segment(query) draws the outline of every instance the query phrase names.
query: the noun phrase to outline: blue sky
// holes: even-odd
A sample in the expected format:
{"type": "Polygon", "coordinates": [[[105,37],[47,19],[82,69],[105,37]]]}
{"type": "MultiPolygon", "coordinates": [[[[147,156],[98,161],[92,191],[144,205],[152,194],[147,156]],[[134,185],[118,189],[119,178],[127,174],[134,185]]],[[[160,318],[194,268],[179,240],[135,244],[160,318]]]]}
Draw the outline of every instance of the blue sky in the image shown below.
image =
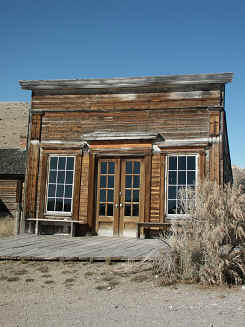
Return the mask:
{"type": "Polygon", "coordinates": [[[195,1],[133,0],[92,0],[88,1],[76,0],[44,0],[40,1],[26,0],[9,0],[0,3],[0,101],[30,101],[30,92],[21,90],[17,80],[32,79],[47,79],[113,77],[228,72],[234,72],[234,81],[227,86],[226,99],[226,106],[232,163],[245,168],[245,113],[245,0],[222,1],[218,0],[195,1]]]}

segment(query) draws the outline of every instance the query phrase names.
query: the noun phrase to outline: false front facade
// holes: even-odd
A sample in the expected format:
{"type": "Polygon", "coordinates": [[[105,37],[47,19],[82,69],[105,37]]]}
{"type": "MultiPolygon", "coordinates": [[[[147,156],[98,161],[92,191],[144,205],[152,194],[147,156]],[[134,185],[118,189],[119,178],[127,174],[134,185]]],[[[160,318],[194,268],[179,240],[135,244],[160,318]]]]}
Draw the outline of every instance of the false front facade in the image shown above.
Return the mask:
{"type": "Polygon", "coordinates": [[[67,231],[73,234],[80,235],[90,232],[102,235],[114,235],[135,236],[137,223],[142,222],[162,223],[170,222],[184,215],[179,206],[178,195],[179,189],[193,188],[205,178],[224,184],[231,181],[232,177],[224,107],[225,84],[232,81],[232,73],[223,74],[212,74],[102,79],[55,80],[45,81],[20,81],[21,87],[32,91],[32,96],[28,144],[28,154],[23,227],[29,231],[44,232],[67,231]]]}

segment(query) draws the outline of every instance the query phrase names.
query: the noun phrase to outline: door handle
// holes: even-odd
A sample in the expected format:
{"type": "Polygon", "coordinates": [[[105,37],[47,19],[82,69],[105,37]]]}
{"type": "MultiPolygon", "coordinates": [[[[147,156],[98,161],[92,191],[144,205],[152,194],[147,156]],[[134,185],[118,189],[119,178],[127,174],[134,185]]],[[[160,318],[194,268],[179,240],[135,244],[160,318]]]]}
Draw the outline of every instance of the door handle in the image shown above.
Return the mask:
{"type": "Polygon", "coordinates": [[[118,204],[115,204],[114,207],[117,208],[118,208],[118,204]]]}

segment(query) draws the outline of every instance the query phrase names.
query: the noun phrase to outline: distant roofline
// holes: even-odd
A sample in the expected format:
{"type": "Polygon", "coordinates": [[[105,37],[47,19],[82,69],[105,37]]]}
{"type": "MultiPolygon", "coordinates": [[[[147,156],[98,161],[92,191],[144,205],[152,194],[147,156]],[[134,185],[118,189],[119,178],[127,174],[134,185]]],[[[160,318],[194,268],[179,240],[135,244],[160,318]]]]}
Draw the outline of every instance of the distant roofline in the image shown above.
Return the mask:
{"type": "Polygon", "coordinates": [[[97,79],[71,79],[49,80],[20,80],[19,83],[22,89],[27,90],[44,90],[67,89],[124,89],[131,88],[154,87],[166,87],[195,85],[216,84],[225,84],[232,81],[233,73],[228,72],[226,73],[204,74],[176,75],[148,76],[142,77],[123,77],[117,78],[97,79]]]}

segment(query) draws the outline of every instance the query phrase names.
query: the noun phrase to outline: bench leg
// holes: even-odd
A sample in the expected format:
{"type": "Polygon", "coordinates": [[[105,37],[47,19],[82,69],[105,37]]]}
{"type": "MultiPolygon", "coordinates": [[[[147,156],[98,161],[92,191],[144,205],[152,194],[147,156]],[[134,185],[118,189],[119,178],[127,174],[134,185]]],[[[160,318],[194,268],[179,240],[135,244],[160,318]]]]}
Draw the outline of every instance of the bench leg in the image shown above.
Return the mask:
{"type": "Polygon", "coordinates": [[[35,235],[39,235],[39,222],[40,221],[36,220],[35,225],[35,235]]]}
{"type": "Polygon", "coordinates": [[[139,238],[140,240],[140,236],[141,226],[140,225],[137,225],[137,236],[136,234],[138,240],[139,238]]]}

